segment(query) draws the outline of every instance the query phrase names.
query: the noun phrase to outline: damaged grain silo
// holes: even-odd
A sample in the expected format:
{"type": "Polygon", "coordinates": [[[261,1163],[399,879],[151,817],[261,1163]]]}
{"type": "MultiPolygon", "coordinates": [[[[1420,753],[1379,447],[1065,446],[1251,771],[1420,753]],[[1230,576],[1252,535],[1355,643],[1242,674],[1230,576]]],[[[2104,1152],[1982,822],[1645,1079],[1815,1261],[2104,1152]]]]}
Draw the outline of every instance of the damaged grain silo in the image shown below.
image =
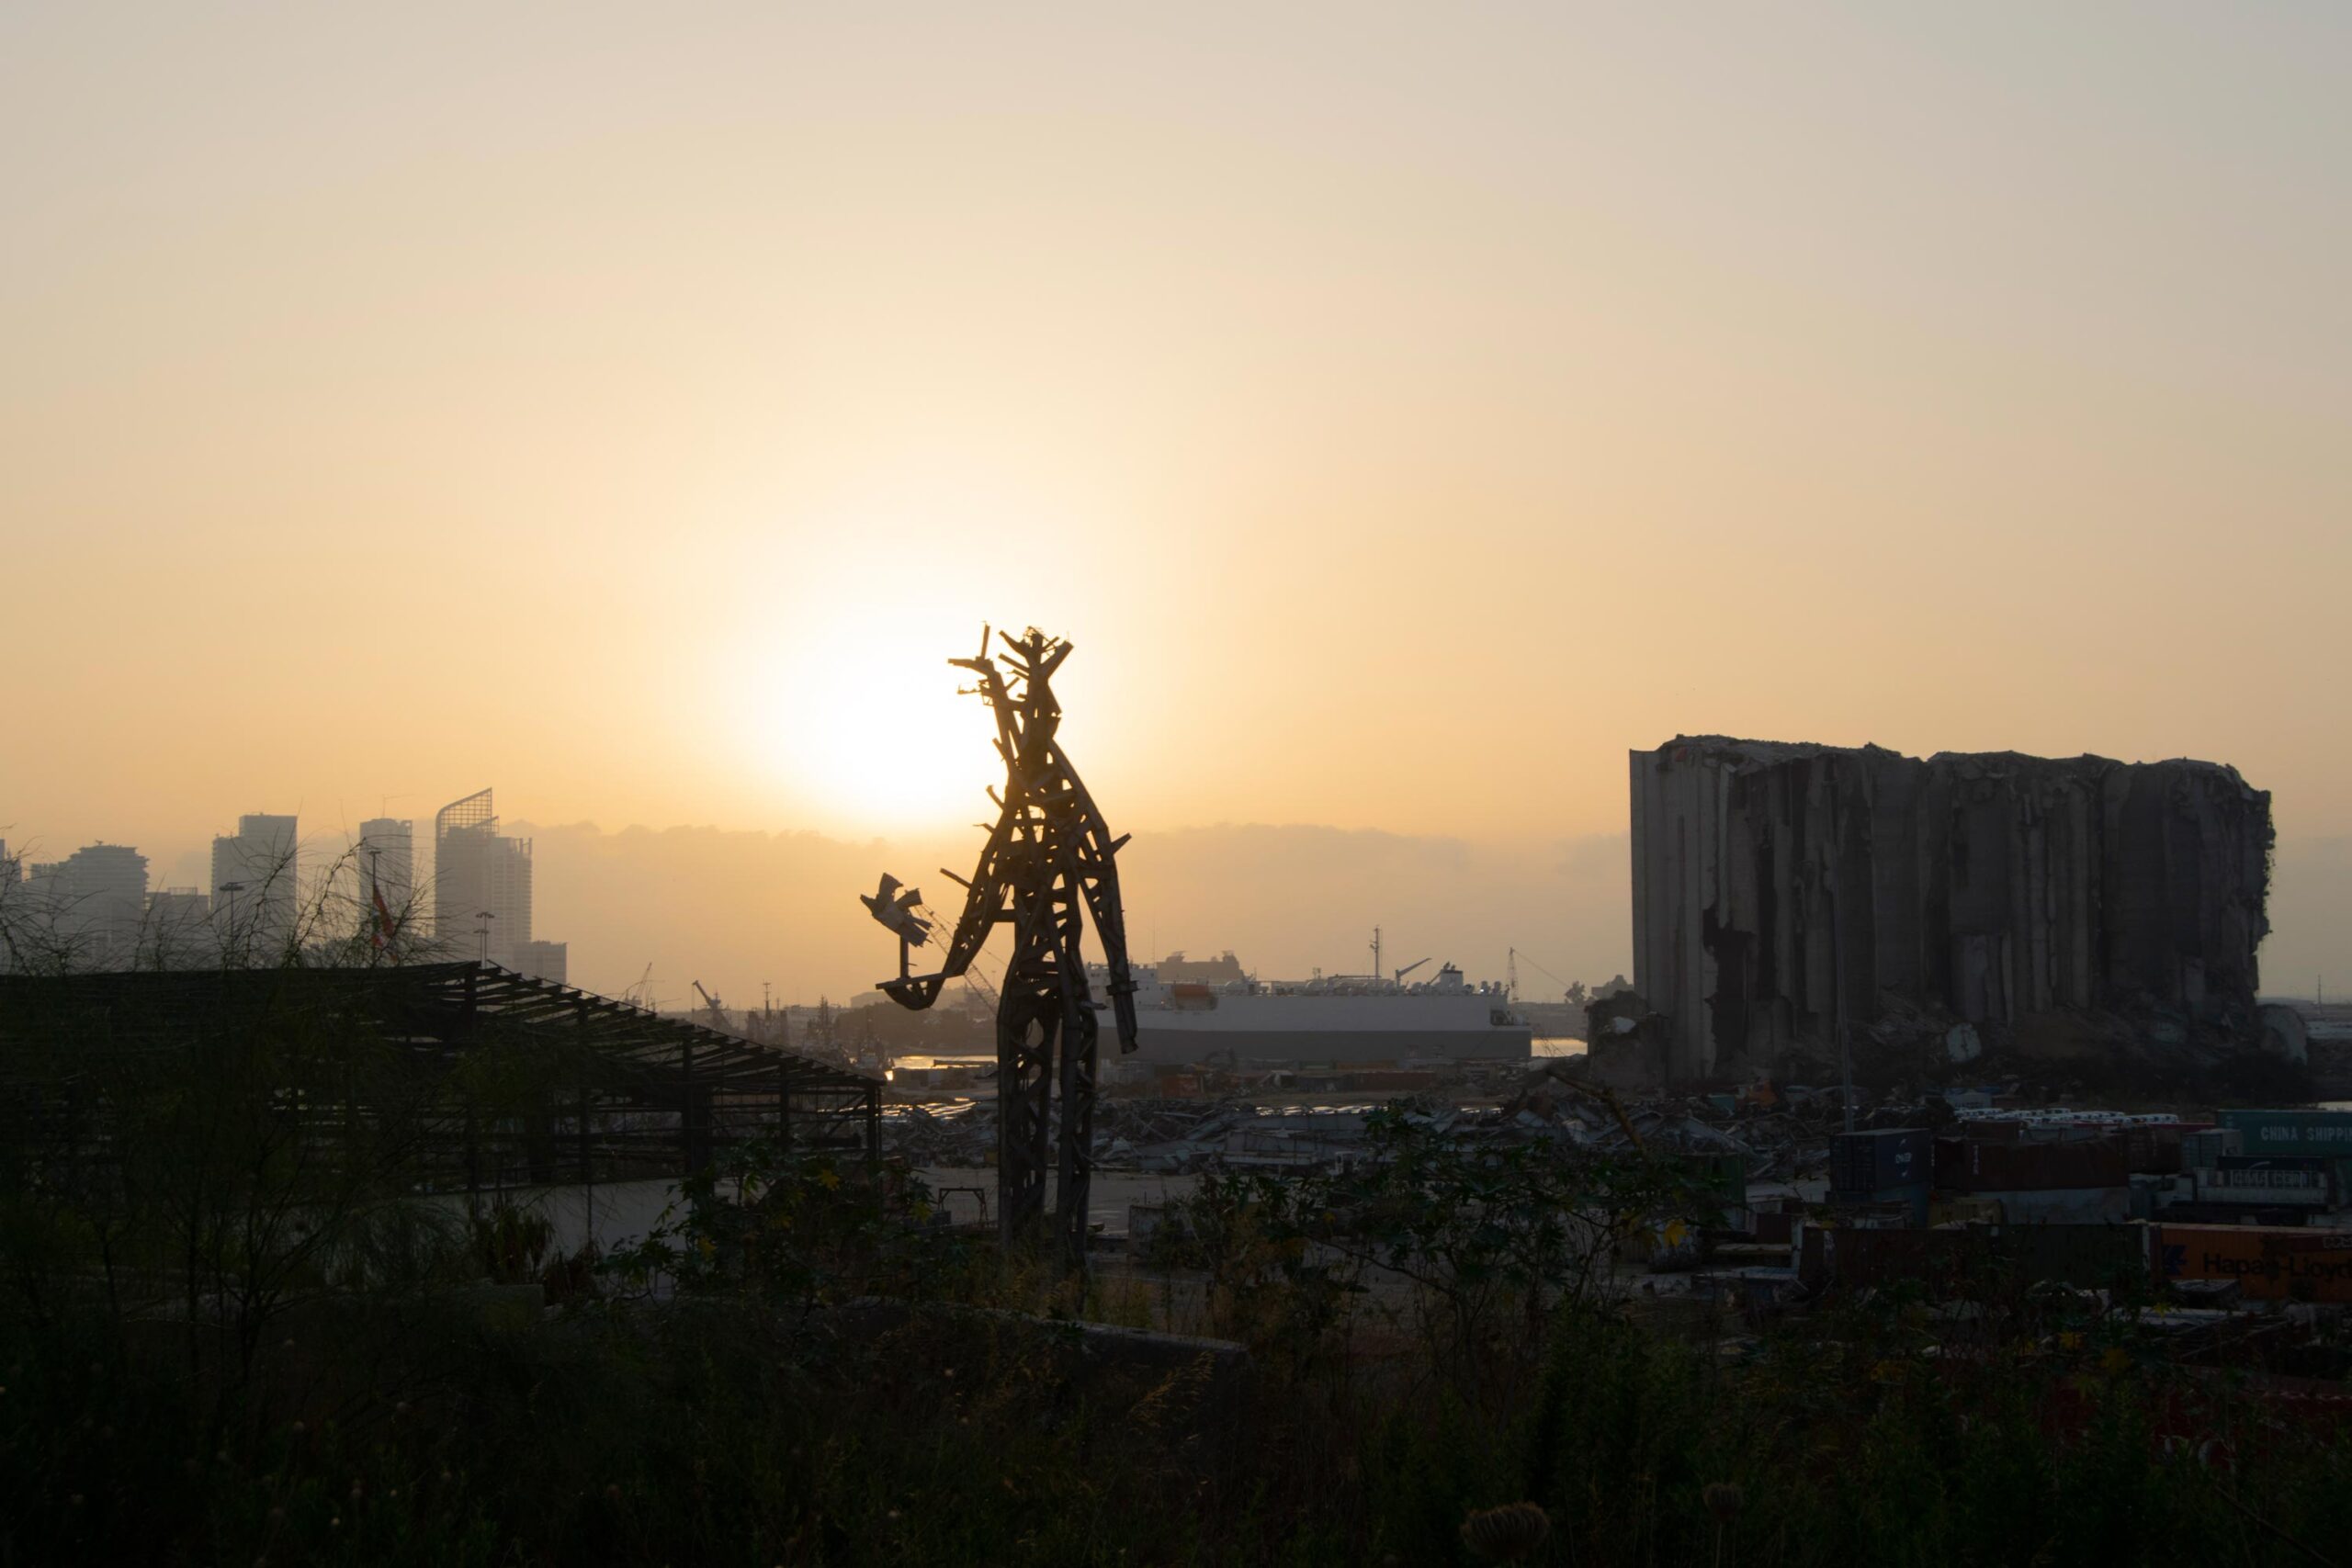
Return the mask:
{"type": "Polygon", "coordinates": [[[1964,1022],[1994,1043],[2095,1015],[2161,1015],[2209,1032],[2244,1032],[2253,1017],[2273,835],[2268,799],[2227,766],[2182,760],[2133,765],[2090,756],[2058,761],[2009,753],[1943,754],[1923,761],[1880,750],[1679,736],[1663,748],[1630,753],[1635,987],[1656,1016],[1641,1032],[1664,1053],[1649,1068],[1674,1081],[1836,1058],[1840,994],[1854,1034],[1895,1017],[1921,1028],[1964,1022]]]}

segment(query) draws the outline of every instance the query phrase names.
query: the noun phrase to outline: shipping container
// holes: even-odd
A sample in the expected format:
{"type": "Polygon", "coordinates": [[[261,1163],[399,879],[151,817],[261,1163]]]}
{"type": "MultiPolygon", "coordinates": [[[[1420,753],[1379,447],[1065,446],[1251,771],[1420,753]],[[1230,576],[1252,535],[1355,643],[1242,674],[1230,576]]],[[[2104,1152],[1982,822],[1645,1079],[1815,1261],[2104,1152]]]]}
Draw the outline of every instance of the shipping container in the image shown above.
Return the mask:
{"type": "Polygon", "coordinates": [[[2221,1158],[2214,1163],[2217,1171],[2241,1171],[2295,1169],[2315,1172],[2324,1184],[2327,1207],[2342,1205],[2352,1193],[2352,1157],[2248,1154],[2221,1158]]]}
{"type": "Polygon", "coordinates": [[[2093,1123],[2078,1122],[2046,1122],[2025,1123],[2018,1141],[2029,1143],[2078,1143],[2113,1138],[2120,1139],[2129,1129],[2122,1123],[2093,1123]]]}
{"type": "Polygon", "coordinates": [[[2171,1198],[2176,1177],[2134,1173],[2130,1179],[2131,1214],[2134,1220],[2152,1220],[2162,1203],[2171,1198]]]}
{"type": "Polygon", "coordinates": [[[1962,1271],[1984,1245],[1976,1233],[1907,1227],[1876,1229],[1812,1226],[1805,1232],[1800,1257],[1800,1273],[1810,1284],[1835,1281],[1848,1287],[1875,1287],[1908,1280],[1923,1280],[1939,1285],[1950,1276],[1962,1271]]]}
{"type": "Polygon", "coordinates": [[[2121,1145],[2113,1138],[2056,1142],[1989,1143],[1973,1139],[1939,1139],[1935,1153],[1937,1185],[1954,1191],[1996,1193],[2013,1190],[2048,1190],[2071,1188],[2124,1188],[2130,1174],[2121,1145]]]}
{"type": "Polygon", "coordinates": [[[2327,1159],[2335,1177],[2335,1193],[2352,1195],[2352,1147],[2347,1147],[2335,1121],[2352,1113],[2329,1110],[2257,1110],[2254,1112],[2234,1112],[2226,1109],[2222,1117],[2246,1117],[2248,1121],[2225,1129],[2238,1143],[2229,1153],[2251,1159],[2327,1159]]]}
{"type": "Polygon", "coordinates": [[[2154,1271],[2159,1281],[2185,1279],[2235,1279],[2249,1299],[2352,1303],[2352,1234],[2329,1230],[2168,1224],[2160,1227],[2154,1271]]]}
{"type": "Polygon", "coordinates": [[[2214,1166],[2222,1156],[2234,1156],[2241,1152],[2241,1135],[2235,1128],[2216,1127],[2188,1133],[2182,1142],[2182,1165],[2184,1169],[2214,1166]]]}
{"type": "Polygon", "coordinates": [[[2266,1203],[2227,1202],[2205,1202],[2191,1200],[2174,1202],[2159,1210],[2158,1217],[2164,1224],[2276,1227],[2305,1225],[2324,1212],[2314,1209],[2266,1203]]]}
{"type": "Polygon", "coordinates": [[[2213,1168],[2235,1171],[2275,1170],[2297,1170],[2327,1175],[2337,1162],[2330,1157],[2274,1154],[2222,1155],[2210,1162],[2213,1168]]]}
{"type": "Polygon", "coordinates": [[[1979,1230],[1871,1229],[1823,1230],[1816,1272],[1847,1287],[1881,1287],[1914,1280],[1937,1298],[1978,1292],[1997,1277],[1990,1234],[1979,1230]]]}
{"type": "Polygon", "coordinates": [[[2184,1168],[2184,1149],[2186,1137],[2192,1129],[2179,1123],[2132,1125],[2122,1129],[2120,1135],[2129,1173],[2177,1174],[2184,1168]]]}
{"type": "Polygon", "coordinates": [[[2352,1157],[2352,1112],[2307,1109],[2233,1110],[2217,1112],[2218,1125],[2239,1134],[2242,1152],[2247,1155],[2306,1156],[2339,1158],[2352,1157]]]}
{"type": "Polygon", "coordinates": [[[1996,1199],[1969,1195],[1948,1194],[1931,1201],[1928,1221],[1930,1228],[1949,1224],[1998,1224],[2002,1219],[2001,1206],[1996,1199]]]}
{"type": "Polygon", "coordinates": [[[1928,1217],[1930,1189],[1924,1182],[1905,1186],[1884,1188],[1867,1192],[1833,1192],[1830,1202],[1840,1224],[1857,1226],[1893,1224],[1906,1227],[1925,1227],[1928,1217]]]}
{"type": "Polygon", "coordinates": [[[2020,1278],[2028,1281],[2055,1281],[2084,1288],[2107,1288],[2146,1277],[2154,1226],[2135,1224],[2051,1224],[2007,1227],[1998,1234],[1997,1248],[2020,1278]]]}
{"type": "Polygon", "coordinates": [[[2222,1156],[2214,1166],[2195,1169],[2195,1201],[2205,1203],[2252,1203],[2316,1209],[2329,1209],[2335,1202],[2334,1162],[2307,1156],[2222,1156]]]}
{"type": "Polygon", "coordinates": [[[1972,1295],[2049,1280],[2086,1288],[2109,1288],[2149,1278],[2154,1227],[2135,1224],[2054,1224],[2031,1226],[1927,1230],[1807,1229],[1802,1267],[1810,1281],[1833,1278],[1847,1286],[1881,1286],[1906,1280],[1919,1280],[1935,1295],[1972,1295]]]}
{"type": "Polygon", "coordinates": [[[1932,1137],[1927,1129],[1893,1129],[1835,1134],[1830,1141],[1829,1172],[1832,1190],[1840,1193],[1858,1193],[1927,1183],[1931,1179],[1932,1137]]]}
{"type": "Polygon", "coordinates": [[[2016,1228],[2056,1224],[2077,1226],[2120,1224],[2133,1218],[2131,1192],[2127,1186],[2108,1187],[2074,1187],[2037,1190],[2001,1190],[1996,1196],[2006,1224],[2016,1228]]]}

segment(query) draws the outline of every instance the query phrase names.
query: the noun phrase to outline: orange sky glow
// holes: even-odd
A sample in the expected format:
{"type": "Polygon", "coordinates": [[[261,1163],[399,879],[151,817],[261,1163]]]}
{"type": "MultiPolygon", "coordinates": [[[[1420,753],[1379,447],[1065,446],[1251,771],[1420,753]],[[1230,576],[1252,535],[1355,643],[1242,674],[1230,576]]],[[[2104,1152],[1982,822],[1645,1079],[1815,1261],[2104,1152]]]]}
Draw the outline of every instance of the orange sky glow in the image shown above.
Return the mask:
{"type": "MultiPolygon", "coordinates": [[[[1705,12],[1568,6],[484,7],[8,7],[0,24],[0,636],[10,720],[0,748],[0,838],[57,853],[96,838],[141,845],[163,879],[242,811],[300,811],[309,836],[494,785],[508,818],[960,844],[993,776],[987,717],[945,666],[990,621],[1067,635],[1068,744],[1115,827],[1139,834],[1261,823],[1462,840],[1480,855],[1624,831],[1624,752],[1685,730],[1894,747],[2219,759],[2274,793],[2283,855],[2352,837],[2344,610],[2352,591],[2352,18],[2334,6],[1759,6],[1705,12]]],[[[1573,881],[1523,921],[1591,977],[1625,964],[1622,909],[1567,911],[1573,881]]],[[[2266,956],[2352,979],[2352,949],[2323,901],[2266,956]]],[[[647,944],[616,932],[574,977],[625,986],[647,944]]],[[[1316,941],[1332,948],[1409,910],[1329,908],[1316,941]]],[[[1205,892],[1189,892],[1182,942],[1226,943],[1205,892]]],[[[847,956],[804,964],[807,991],[850,983],[847,956]]],[[[594,922],[543,905],[544,935],[594,922]]]]}

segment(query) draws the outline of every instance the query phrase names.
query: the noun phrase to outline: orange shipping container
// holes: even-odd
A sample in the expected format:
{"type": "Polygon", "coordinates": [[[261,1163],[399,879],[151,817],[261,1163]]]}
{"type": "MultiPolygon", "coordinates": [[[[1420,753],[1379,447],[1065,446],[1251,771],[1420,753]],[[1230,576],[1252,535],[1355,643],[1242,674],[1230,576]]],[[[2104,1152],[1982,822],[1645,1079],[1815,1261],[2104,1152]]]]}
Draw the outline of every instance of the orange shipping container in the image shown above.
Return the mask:
{"type": "Polygon", "coordinates": [[[2248,1298],[2352,1303],[2352,1233],[2297,1227],[2209,1226],[2161,1226],[2155,1255],[2155,1271],[2159,1282],[2178,1279],[2236,1279],[2248,1298]]]}

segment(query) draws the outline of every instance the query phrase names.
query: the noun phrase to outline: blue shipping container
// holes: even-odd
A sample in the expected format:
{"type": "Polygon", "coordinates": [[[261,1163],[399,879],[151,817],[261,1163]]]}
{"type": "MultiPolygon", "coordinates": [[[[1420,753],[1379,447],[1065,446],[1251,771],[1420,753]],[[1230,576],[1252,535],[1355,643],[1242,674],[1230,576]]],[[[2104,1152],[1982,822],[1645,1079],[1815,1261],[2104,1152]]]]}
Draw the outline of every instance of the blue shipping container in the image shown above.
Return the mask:
{"type": "Polygon", "coordinates": [[[2218,1127],[2186,1134],[2182,1141],[2182,1165],[2184,1168],[2211,1165],[2222,1156],[2235,1156],[2243,1145],[2240,1134],[2235,1129],[2218,1127]]]}
{"type": "Polygon", "coordinates": [[[1829,1169],[1833,1191],[1854,1194],[1927,1184],[1932,1178],[1932,1136],[1927,1129],[1894,1129],[1832,1135],[1829,1169]]]}

